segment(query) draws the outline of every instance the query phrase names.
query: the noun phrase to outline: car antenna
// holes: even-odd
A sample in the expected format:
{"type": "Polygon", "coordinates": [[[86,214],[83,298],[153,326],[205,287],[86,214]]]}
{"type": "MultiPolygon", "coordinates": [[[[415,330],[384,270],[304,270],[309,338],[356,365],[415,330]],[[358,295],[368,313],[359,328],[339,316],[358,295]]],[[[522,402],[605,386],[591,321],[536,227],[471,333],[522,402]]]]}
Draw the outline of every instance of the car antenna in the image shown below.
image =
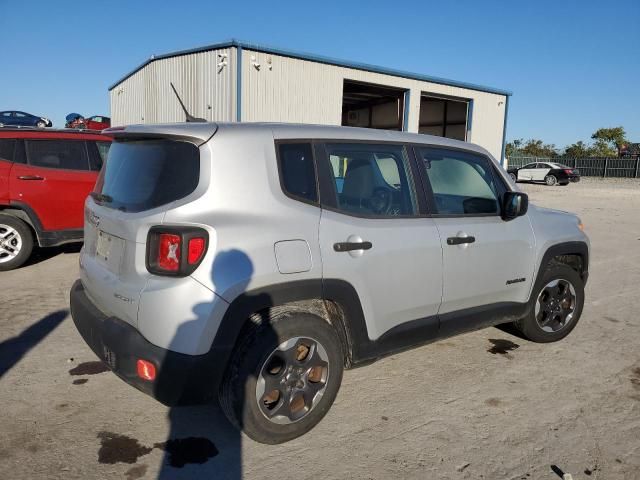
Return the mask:
{"type": "Polygon", "coordinates": [[[170,82],[170,85],[174,92],[177,98],[179,103],[185,114],[186,119],[184,120],[187,122],[206,122],[206,120],[202,118],[195,117],[190,114],[186,108],[179,95],[172,82],[170,82]]]}

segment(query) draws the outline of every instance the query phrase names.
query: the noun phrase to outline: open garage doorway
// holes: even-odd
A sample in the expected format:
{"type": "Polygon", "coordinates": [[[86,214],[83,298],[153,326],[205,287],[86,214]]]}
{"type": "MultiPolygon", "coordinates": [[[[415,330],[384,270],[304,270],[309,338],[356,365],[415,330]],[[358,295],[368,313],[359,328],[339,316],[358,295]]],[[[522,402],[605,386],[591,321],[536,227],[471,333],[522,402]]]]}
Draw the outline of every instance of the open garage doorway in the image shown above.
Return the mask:
{"type": "Polygon", "coordinates": [[[342,125],[347,126],[394,130],[403,130],[405,104],[405,94],[406,90],[397,88],[344,80],[342,106],[342,125]]]}
{"type": "Polygon", "coordinates": [[[461,140],[467,140],[468,130],[469,125],[468,120],[471,113],[471,104],[469,100],[449,97],[439,97],[423,93],[421,96],[419,121],[419,133],[427,134],[461,140]]]}

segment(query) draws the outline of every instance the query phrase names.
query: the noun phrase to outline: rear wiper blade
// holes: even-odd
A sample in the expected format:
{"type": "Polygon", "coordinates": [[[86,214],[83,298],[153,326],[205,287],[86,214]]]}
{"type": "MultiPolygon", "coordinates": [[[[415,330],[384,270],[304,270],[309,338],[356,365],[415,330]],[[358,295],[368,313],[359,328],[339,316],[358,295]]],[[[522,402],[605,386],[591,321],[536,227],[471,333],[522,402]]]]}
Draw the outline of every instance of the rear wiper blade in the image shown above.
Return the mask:
{"type": "Polygon", "coordinates": [[[103,203],[109,203],[113,202],[113,198],[109,195],[103,194],[96,192],[91,192],[90,195],[95,201],[103,203]]]}

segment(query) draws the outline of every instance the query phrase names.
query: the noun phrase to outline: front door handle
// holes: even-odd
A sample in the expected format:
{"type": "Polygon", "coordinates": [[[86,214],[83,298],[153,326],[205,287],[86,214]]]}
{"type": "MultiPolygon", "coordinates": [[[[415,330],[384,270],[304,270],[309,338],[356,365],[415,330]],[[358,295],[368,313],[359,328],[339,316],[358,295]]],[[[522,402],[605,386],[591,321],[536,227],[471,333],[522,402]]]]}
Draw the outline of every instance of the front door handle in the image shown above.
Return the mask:
{"type": "Polygon", "coordinates": [[[346,252],[360,250],[368,250],[372,248],[372,243],[368,241],[363,241],[361,242],[341,242],[333,244],[334,251],[339,252],[346,252]]]}
{"type": "Polygon", "coordinates": [[[35,175],[23,175],[16,177],[20,180],[34,180],[39,181],[44,180],[44,177],[39,176],[35,175]]]}
{"type": "Polygon", "coordinates": [[[473,243],[475,242],[475,237],[473,236],[469,236],[463,237],[458,236],[454,237],[451,237],[447,238],[447,244],[450,245],[457,245],[473,243]]]}

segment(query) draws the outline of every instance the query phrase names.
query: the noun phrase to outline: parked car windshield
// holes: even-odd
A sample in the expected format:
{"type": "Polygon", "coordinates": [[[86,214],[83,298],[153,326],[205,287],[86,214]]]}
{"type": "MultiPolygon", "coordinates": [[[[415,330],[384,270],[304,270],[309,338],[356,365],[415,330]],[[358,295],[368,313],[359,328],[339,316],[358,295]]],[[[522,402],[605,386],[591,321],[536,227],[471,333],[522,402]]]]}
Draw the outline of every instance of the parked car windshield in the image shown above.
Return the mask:
{"type": "Polygon", "coordinates": [[[188,142],[165,140],[148,140],[144,141],[114,141],[109,150],[107,160],[96,185],[96,192],[100,195],[94,195],[94,199],[104,206],[130,212],[138,212],[154,208],[183,198],[195,190],[199,180],[200,163],[198,147],[188,142]]]}

